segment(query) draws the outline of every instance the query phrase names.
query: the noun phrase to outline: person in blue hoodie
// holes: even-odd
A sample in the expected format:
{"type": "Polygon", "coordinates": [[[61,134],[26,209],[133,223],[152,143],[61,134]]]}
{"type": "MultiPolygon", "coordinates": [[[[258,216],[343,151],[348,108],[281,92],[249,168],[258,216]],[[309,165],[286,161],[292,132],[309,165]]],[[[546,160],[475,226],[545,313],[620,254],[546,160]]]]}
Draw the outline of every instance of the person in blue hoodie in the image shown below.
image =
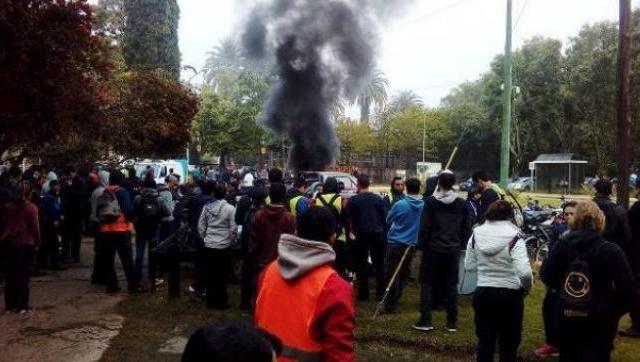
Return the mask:
{"type": "MultiPolygon", "coordinates": [[[[389,230],[387,238],[388,242],[385,260],[385,279],[387,283],[390,281],[404,254],[406,249],[416,245],[419,231],[420,219],[424,205],[420,191],[421,183],[419,179],[412,178],[406,181],[407,196],[394,204],[387,216],[387,226],[389,230]]],[[[413,256],[413,250],[410,250],[399,274],[385,302],[385,313],[394,313],[401,295],[403,287],[410,274],[410,267],[413,256]]]]}
{"type": "Polygon", "coordinates": [[[42,212],[42,218],[41,227],[43,239],[43,244],[38,253],[38,266],[41,268],[47,268],[53,270],[65,270],[60,264],[59,242],[60,244],[59,235],[61,216],[62,212],[60,194],[61,186],[57,180],[50,180],[48,191],[44,192],[41,198],[42,212]]]}

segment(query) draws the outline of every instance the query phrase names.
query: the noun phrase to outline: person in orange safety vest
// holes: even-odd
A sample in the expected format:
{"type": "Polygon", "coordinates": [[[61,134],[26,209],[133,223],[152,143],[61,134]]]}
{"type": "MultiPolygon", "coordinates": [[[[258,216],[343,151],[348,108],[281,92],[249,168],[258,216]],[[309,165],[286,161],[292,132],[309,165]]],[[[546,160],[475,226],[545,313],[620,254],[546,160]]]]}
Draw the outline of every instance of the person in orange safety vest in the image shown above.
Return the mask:
{"type": "Polygon", "coordinates": [[[336,257],[332,245],[336,239],[335,217],[326,208],[312,207],[305,213],[297,216],[297,235],[283,234],[280,239],[278,247],[278,259],[267,266],[260,279],[255,312],[255,319],[257,326],[274,335],[282,341],[282,353],[277,362],[298,361],[302,362],[323,361],[336,361],[347,362],[355,360],[354,344],[355,312],[353,302],[353,292],[351,286],[337,274],[332,265],[336,257]]]}

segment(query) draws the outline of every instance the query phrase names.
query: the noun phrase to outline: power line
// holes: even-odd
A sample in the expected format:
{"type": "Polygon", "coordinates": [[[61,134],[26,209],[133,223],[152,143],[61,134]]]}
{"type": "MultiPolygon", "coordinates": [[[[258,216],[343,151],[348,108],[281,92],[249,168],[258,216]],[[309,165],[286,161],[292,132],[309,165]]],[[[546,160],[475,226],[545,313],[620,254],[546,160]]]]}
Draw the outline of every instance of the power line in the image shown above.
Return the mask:
{"type": "Polygon", "coordinates": [[[526,9],[529,2],[528,0],[524,0],[524,3],[516,19],[516,21],[514,27],[514,31],[518,26],[523,15],[526,9]]]}
{"type": "Polygon", "coordinates": [[[444,6],[424,15],[415,18],[400,24],[390,29],[392,31],[397,30],[411,24],[423,21],[437,15],[462,5],[473,0],[461,0],[449,5],[444,6]]]}

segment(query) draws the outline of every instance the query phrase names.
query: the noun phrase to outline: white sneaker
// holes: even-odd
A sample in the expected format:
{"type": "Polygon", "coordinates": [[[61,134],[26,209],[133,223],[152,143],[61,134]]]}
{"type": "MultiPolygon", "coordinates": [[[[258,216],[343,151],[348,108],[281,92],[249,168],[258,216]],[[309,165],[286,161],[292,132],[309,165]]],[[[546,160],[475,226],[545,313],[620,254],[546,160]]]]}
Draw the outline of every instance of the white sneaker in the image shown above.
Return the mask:
{"type": "Polygon", "coordinates": [[[412,327],[413,329],[424,332],[428,332],[433,330],[436,328],[431,325],[427,325],[415,324],[412,327]]]}

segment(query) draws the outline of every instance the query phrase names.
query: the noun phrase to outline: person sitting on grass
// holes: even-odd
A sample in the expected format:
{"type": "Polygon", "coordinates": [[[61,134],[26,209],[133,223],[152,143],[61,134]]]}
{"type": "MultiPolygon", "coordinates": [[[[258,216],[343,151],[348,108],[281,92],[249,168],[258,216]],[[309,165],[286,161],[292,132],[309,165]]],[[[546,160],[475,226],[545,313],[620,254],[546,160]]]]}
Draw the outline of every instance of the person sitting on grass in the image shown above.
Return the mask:
{"type": "Polygon", "coordinates": [[[224,322],[207,326],[197,330],[189,339],[182,356],[181,362],[275,362],[282,349],[282,343],[275,337],[254,327],[246,322],[224,322]]]}

